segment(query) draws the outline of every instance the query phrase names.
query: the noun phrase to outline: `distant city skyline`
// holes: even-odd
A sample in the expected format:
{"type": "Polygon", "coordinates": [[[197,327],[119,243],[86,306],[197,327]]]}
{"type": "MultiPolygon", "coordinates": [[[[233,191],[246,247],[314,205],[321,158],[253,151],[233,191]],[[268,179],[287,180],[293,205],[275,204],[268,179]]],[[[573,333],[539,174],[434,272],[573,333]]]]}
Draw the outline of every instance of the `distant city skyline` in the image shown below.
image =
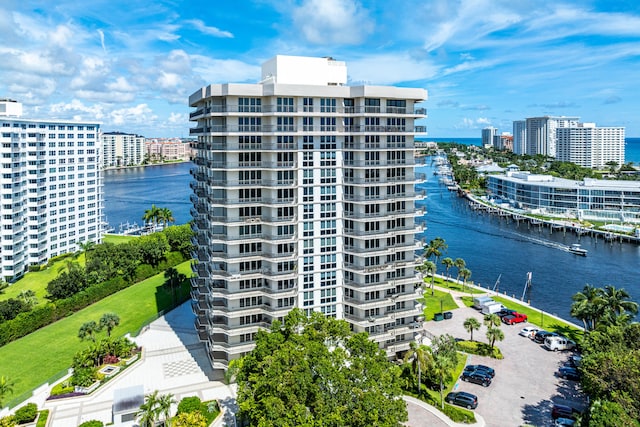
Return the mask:
{"type": "Polygon", "coordinates": [[[25,104],[25,116],[100,121],[102,131],[119,131],[153,137],[189,137],[188,96],[202,85],[225,82],[258,82],[261,62],[275,55],[331,56],[348,64],[350,84],[391,85],[426,88],[429,92],[426,121],[430,137],[480,137],[482,128],[490,126],[509,132],[515,119],[545,115],[568,115],[605,126],[624,126],[628,137],[640,136],[637,103],[640,93],[634,77],[640,62],[640,5],[630,1],[609,2],[600,0],[548,2],[487,0],[449,1],[404,1],[401,7],[390,1],[325,0],[220,2],[203,8],[186,1],[156,2],[95,0],[88,5],[67,0],[21,2],[10,0],[0,7],[0,49],[4,56],[0,68],[0,98],[17,99],[25,104]]]}

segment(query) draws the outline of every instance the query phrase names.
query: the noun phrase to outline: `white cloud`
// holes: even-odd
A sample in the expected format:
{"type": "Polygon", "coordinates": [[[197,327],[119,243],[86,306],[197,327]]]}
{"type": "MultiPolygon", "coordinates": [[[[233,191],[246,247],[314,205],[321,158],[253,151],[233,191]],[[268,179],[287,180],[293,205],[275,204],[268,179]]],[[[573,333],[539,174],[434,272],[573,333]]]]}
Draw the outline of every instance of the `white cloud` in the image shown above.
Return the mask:
{"type": "Polygon", "coordinates": [[[256,82],[260,80],[261,76],[261,66],[246,63],[238,60],[230,59],[218,59],[200,55],[191,55],[191,59],[193,64],[193,72],[206,84],[230,82],[242,82],[249,81],[256,82]]]}
{"type": "Polygon", "coordinates": [[[145,122],[150,123],[157,120],[158,116],[154,114],[147,104],[138,104],[138,105],[131,107],[110,111],[109,116],[109,120],[112,125],[122,125],[128,123],[133,123],[140,124],[145,122]]]}
{"type": "Polygon", "coordinates": [[[481,117],[474,119],[465,117],[454,127],[457,129],[478,129],[486,126],[491,124],[491,120],[487,118],[481,117]]]}
{"type": "Polygon", "coordinates": [[[188,122],[189,119],[187,114],[186,114],[171,112],[167,121],[168,123],[178,125],[183,125],[188,122]]]}
{"type": "Polygon", "coordinates": [[[191,25],[201,32],[201,33],[221,38],[232,38],[235,36],[230,32],[218,29],[217,27],[207,26],[202,20],[196,19],[186,21],[186,23],[191,25]]]}
{"type": "Polygon", "coordinates": [[[349,77],[353,83],[360,82],[365,82],[368,84],[391,84],[419,80],[429,79],[437,75],[439,68],[430,61],[414,58],[405,53],[390,53],[386,54],[370,55],[356,59],[347,62],[349,77]]]}
{"type": "Polygon", "coordinates": [[[177,87],[181,82],[180,76],[174,73],[168,73],[161,70],[159,78],[158,77],[157,81],[158,86],[163,89],[169,89],[177,87]]]}
{"type": "Polygon", "coordinates": [[[304,0],[302,4],[292,12],[292,16],[295,25],[309,42],[322,45],[347,44],[358,44],[374,29],[374,25],[366,10],[356,0],[304,0]]]}

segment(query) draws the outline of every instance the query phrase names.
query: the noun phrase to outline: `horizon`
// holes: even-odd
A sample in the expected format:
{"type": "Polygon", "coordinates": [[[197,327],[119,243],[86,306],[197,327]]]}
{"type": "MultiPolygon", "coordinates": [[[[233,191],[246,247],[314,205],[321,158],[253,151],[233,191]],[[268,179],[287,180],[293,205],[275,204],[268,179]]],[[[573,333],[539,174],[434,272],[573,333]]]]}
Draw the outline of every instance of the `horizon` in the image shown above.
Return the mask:
{"type": "Polygon", "coordinates": [[[504,0],[425,1],[409,0],[399,9],[393,2],[345,0],[298,0],[284,4],[274,0],[247,1],[240,5],[223,3],[213,8],[199,8],[185,1],[152,3],[135,0],[95,0],[89,8],[70,0],[20,2],[12,0],[0,7],[3,37],[0,44],[6,59],[0,66],[0,98],[12,98],[25,104],[24,117],[99,121],[103,131],[119,131],[151,137],[190,137],[188,96],[203,86],[218,83],[257,83],[260,79],[260,64],[274,55],[329,56],[347,63],[349,84],[392,85],[427,89],[430,98],[420,106],[428,108],[429,118],[418,121],[435,134],[461,138],[477,137],[483,127],[494,126],[501,132],[512,130],[512,121],[544,115],[571,115],[603,127],[624,125],[627,134],[640,135],[635,103],[640,94],[634,78],[640,59],[640,3],[567,0],[541,6],[534,1],[511,2],[504,0]]]}

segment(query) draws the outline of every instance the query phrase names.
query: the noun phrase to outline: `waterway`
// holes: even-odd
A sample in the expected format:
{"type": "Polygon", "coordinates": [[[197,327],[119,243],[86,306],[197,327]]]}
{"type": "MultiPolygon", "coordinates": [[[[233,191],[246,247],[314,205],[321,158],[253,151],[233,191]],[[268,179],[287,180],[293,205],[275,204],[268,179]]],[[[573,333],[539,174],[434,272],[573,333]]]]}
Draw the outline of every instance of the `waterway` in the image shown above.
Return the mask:
{"type": "MultiPolygon", "coordinates": [[[[609,284],[625,288],[636,301],[640,301],[640,284],[638,280],[640,245],[611,243],[584,236],[579,239],[576,235],[554,230],[551,235],[548,228],[528,227],[526,223],[517,224],[486,213],[481,214],[470,209],[465,201],[439,184],[431,165],[418,168],[427,175],[428,181],[419,187],[426,189],[429,197],[423,202],[427,210],[426,218],[427,229],[420,237],[428,241],[438,236],[445,239],[448,249],[444,256],[464,259],[472,274],[470,280],[492,288],[500,274],[499,290],[520,298],[523,293],[527,272],[532,272],[532,288],[525,298],[535,306],[568,319],[572,295],[588,284],[599,286],[609,284]],[[566,252],[566,246],[578,242],[590,252],[586,258],[566,252]]],[[[109,223],[117,232],[120,224],[142,224],[143,213],[153,205],[170,208],[178,225],[190,221],[191,195],[189,170],[193,164],[188,163],[105,171],[105,212],[109,223]]],[[[444,266],[438,265],[438,272],[444,272],[444,266]]],[[[455,277],[455,267],[450,271],[455,277]]]]}

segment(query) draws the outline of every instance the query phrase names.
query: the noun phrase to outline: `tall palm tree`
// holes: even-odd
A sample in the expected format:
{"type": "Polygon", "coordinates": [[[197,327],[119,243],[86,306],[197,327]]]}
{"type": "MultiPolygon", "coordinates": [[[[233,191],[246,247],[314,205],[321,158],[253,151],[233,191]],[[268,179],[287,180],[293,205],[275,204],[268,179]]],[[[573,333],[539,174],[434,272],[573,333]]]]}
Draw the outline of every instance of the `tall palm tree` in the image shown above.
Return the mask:
{"type": "Polygon", "coordinates": [[[158,406],[159,414],[161,414],[164,420],[165,427],[170,427],[171,419],[171,408],[176,402],[174,398],[173,394],[165,394],[158,397],[158,406]]]}
{"type": "Polygon", "coordinates": [[[159,216],[158,218],[160,223],[162,223],[163,227],[167,227],[167,224],[175,222],[175,219],[171,210],[170,209],[165,207],[166,208],[160,208],[159,211],[159,216]]]}
{"type": "Polygon", "coordinates": [[[606,309],[611,311],[616,315],[620,315],[625,313],[634,314],[638,313],[638,304],[635,302],[630,300],[630,296],[626,290],[622,288],[618,289],[612,285],[606,285],[604,289],[600,292],[606,309]]]}
{"type": "Polygon", "coordinates": [[[461,275],[461,271],[466,267],[466,262],[461,258],[456,258],[454,262],[454,265],[457,269],[457,276],[456,281],[460,282],[459,281],[459,279],[461,275]]]}
{"type": "Polygon", "coordinates": [[[433,360],[432,369],[433,373],[439,378],[440,386],[439,388],[440,390],[441,408],[444,409],[444,398],[443,394],[444,384],[444,379],[449,376],[456,364],[454,360],[446,354],[436,352],[433,356],[433,360]]]}
{"type": "Polygon", "coordinates": [[[140,423],[141,427],[154,427],[159,415],[159,393],[157,389],[151,393],[145,396],[144,403],[140,406],[139,410],[136,414],[136,418],[140,423]]]}
{"type": "Polygon", "coordinates": [[[144,214],[142,218],[145,223],[149,223],[153,225],[154,227],[158,223],[158,219],[160,215],[160,208],[156,207],[156,205],[152,203],[152,207],[149,209],[145,210],[144,214]]]}
{"type": "Polygon", "coordinates": [[[436,267],[439,262],[439,260],[442,255],[443,251],[447,250],[448,246],[443,238],[437,237],[432,240],[424,248],[425,252],[425,256],[428,258],[434,257],[436,261],[436,267]]]}
{"type": "Polygon", "coordinates": [[[98,325],[95,321],[89,321],[81,325],[78,332],[78,337],[82,340],[88,339],[95,343],[96,339],[95,337],[96,333],[100,331],[100,327],[98,325]]]}
{"type": "Polygon", "coordinates": [[[501,322],[500,318],[497,314],[493,313],[494,314],[486,314],[484,317],[483,322],[488,328],[500,326],[501,322]]]}
{"type": "Polygon", "coordinates": [[[448,257],[447,257],[443,259],[441,263],[445,266],[447,278],[447,280],[450,280],[450,268],[454,266],[454,262],[452,258],[448,257]]]}
{"type": "Polygon", "coordinates": [[[434,292],[434,282],[436,270],[436,264],[432,261],[428,260],[424,262],[425,270],[431,277],[431,293],[433,296],[434,292]]]}
{"type": "Polygon", "coordinates": [[[3,406],[3,401],[6,396],[13,393],[14,391],[14,387],[15,383],[7,377],[3,376],[0,376],[0,408],[4,407],[3,406]]]}
{"type": "Polygon", "coordinates": [[[501,329],[500,329],[496,327],[490,327],[487,332],[486,335],[487,339],[491,342],[490,343],[492,349],[496,340],[501,341],[504,339],[504,334],[501,329]]]}
{"type": "Polygon", "coordinates": [[[475,330],[479,330],[481,326],[481,324],[477,319],[473,317],[469,317],[464,321],[463,326],[467,332],[470,332],[470,340],[473,341],[473,331],[475,330]]]}
{"type": "Polygon", "coordinates": [[[602,289],[586,284],[581,292],[574,294],[572,298],[574,302],[571,306],[570,311],[570,315],[582,321],[586,332],[595,329],[604,311],[604,299],[602,295],[602,289]]]}
{"type": "Polygon", "coordinates": [[[471,276],[472,273],[471,270],[467,269],[468,268],[464,268],[460,270],[459,274],[463,279],[463,290],[466,289],[466,285],[467,281],[471,276]]]}
{"type": "Polygon", "coordinates": [[[417,370],[418,384],[418,398],[421,393],[421,378],[422,370],[427,368],[431,363],[431,353],[427,346],[417,344],[414,340],[410,344],[410,348],[405,355],[404,362],[407,363],[410,359],[413,373],[417,370]]]}
{"type": "Polygon", "coordinates": [[[118,315],[114,313],[104,313],[99,321],[99,325],[100,329],[106,329],[107,337],[110,337],[111,332],[114,328],[120,324],[120,319],[118,315]]]}

